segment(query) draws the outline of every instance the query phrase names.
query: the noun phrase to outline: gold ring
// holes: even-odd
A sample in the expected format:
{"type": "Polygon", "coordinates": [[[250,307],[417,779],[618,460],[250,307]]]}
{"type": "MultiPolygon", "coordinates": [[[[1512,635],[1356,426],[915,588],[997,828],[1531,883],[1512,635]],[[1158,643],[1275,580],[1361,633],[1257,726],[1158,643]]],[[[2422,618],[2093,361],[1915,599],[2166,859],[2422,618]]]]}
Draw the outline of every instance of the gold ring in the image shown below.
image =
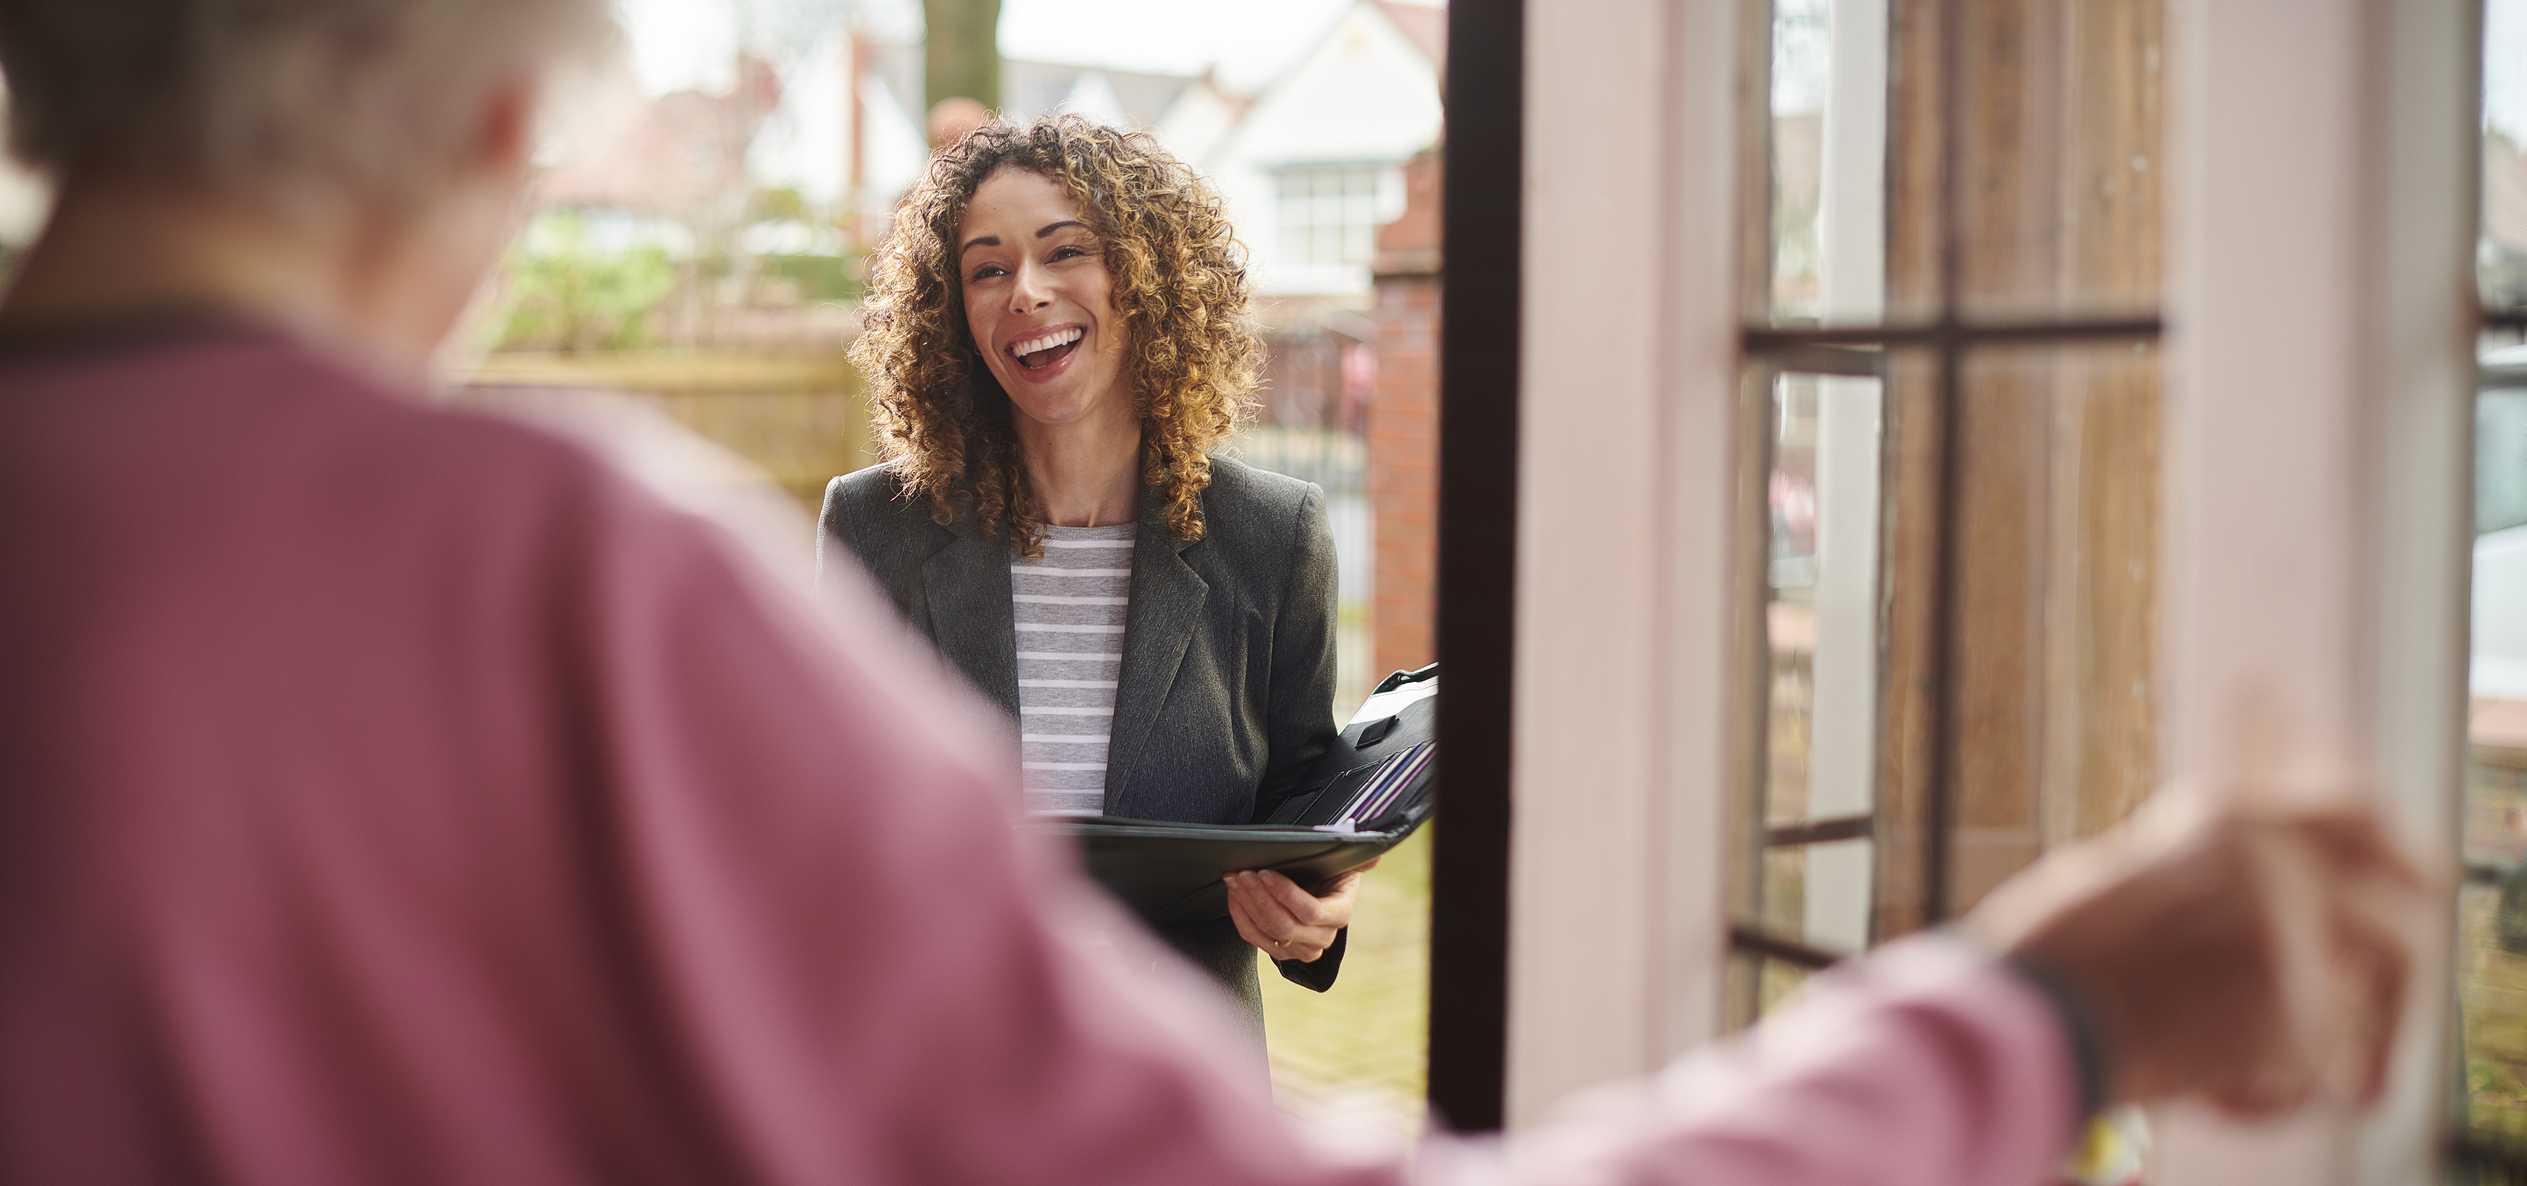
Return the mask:
{"type": "Polygon", "coordinates": [[[1292,940],[1286,938],[1276,941],[1276,947],[1287,948],[1292,940]]]}

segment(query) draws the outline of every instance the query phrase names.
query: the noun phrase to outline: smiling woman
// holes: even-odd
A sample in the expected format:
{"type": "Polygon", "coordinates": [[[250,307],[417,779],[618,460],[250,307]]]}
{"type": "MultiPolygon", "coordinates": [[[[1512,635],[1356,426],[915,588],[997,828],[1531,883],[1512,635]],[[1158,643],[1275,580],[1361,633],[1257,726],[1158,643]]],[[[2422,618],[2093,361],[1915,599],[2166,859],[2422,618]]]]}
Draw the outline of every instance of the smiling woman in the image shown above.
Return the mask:
{"type": "Polygon", "coordinates": [[[1143,429],[1139,452],[1144,484],[1164,491],[1168,527],[1182,540],[1199,540],[1205,531],[1198,497],[1210,478],[1209,453],[1248,416],[1263,349],[1245,320],[1248,286],[1243,253],[1217,195],[1148,136],[1093,125],[1077,117],[1051,117],[1020,128],[988,125],[943,153],[898,211],[894,232],[874,257],[863,330],[852,356],[867,372],[885,450],[907,489],[929,497],[942,520],[970,511],[986,532],[1010,526],[1023,549],[1033,550],[1046,519],[1018,446],[1009,401],[1018,369],[993,332],[1041,333],[1060,328],[1050,316],[977,310],[977,301],[1019,296],[1055,298],[1081,323],[1091,305],[1104,310],[1109,359],[1138,342],[1127,365],[1078,377],[1078,389],[1119,389],[1143,429]],[[1029,280],[1061,291],[1011,292],[1021,260],[1035,259],[1029,280]]]}
{"type": "MultiPolygon", "coordinates": [[[[1210,454],[1248,414],[1261,347],[1247,324],[1245,261],[1216,194],[1149,138],[1066,116],[980,129],[944,152],[905,203],[876,259],[856,360],[867,370],[887,464],[832,481],[823,516],[826,573],[847,547],[921,629],[1018,723],[1030,812],[1244,825],[1269,815],[1331,743],[1336,571],[1320,489],[1210,454]]],[[[1242,1005],[1261,1049],[1261,997],[1252,951],[1264,949],[1287,979],[1322,992],[1339,968],[1359,874],[1305,888],[1269,871],[1233,881],[1226,916],[1159,934],[1219,980],[1242,1005]]]]}

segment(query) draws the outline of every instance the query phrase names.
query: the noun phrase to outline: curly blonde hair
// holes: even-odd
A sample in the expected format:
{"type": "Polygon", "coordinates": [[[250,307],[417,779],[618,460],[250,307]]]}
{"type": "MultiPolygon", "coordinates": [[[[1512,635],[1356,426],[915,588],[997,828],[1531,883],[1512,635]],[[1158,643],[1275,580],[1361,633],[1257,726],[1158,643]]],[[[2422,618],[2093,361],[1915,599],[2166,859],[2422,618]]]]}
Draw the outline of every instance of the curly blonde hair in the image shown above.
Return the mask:
{"type": "Polygon", "coordinates": [[[970,512],[987,534],[1002,531],[1028,555],[1039,555],[1045,524],[1023,462],[1009,398],[981,360],[967,324],[953,245],[966,208],[983,181],[1005,168],[1025,169],[1063,183],[1099,240],[1130,346],[1124,376],[1134,395],[1142,429],[1143,484],[1161,493],[1168,528],[1181,541],[1203,538],[1200,495],[1210,480],[1209,452],[1251,417],[1263,346],[1247,320],[1249,292],[1244,256],[1217,194],[1148,135],[1098,125],[1075,115],[1055,115],[1020,125],[990,123],[941,153],[895,214],[893,231],[874,253],[861,333],[850,355],[869,377],[880,448],[907,490],[931,499],[934,520],[944,526],[970,512]]]}

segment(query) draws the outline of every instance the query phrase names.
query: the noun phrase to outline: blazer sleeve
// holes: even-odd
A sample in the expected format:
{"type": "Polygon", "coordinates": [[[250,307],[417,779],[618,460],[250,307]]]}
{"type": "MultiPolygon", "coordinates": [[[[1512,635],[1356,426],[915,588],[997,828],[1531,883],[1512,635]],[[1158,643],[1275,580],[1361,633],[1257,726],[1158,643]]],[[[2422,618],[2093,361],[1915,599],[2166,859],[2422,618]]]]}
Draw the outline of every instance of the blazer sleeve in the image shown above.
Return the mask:
{"type": "Polygon", "coordinates": [[[1265,773],[1256,791],[1256,820],[1264,819],[1297,789],[1337,734],[1331,710],[1336,677],[1335,624],[1338,590],[1335,552],[1321,489],[1311,484],[1298,512],[1294,546],[1272,636],[1267,704],[1268,756],[1265,773]]]}
{"type": "MultiPolygon", "coordinates": [[[[1295,534],[1297,542],[1273,635],[1268,718],[1270,760],[1257,794],[1257,819],[1265,818],[1284,799],[1295,792],[1336,735],[1331,706],[1336,676],[1335,635],[1339,573],[1321,489],[1311,484],[1300,508],[1295,534]]],[[[1273,961],[1283,978],[1318,992],[1329,990],[1338,975],[1347,943],[1347,928],[1315,962],[1273,961]]]]}

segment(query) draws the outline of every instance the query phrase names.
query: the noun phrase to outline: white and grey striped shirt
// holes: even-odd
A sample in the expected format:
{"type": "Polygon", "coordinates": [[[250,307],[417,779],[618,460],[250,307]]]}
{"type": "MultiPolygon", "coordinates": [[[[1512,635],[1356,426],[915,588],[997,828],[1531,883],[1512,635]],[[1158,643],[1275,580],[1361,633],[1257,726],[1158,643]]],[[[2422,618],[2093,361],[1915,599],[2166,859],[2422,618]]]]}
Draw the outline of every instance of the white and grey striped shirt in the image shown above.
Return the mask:
{"type": "Polygon", "coordinates": [[[1049,527],[1042,560],[1029,561],[1013,552],[1011,563],[1025,808],[1036,814],[1094,815],[1102,813],[1110,736],[1121,664],[1136,523],[1104,527],[1049,527]]]}

